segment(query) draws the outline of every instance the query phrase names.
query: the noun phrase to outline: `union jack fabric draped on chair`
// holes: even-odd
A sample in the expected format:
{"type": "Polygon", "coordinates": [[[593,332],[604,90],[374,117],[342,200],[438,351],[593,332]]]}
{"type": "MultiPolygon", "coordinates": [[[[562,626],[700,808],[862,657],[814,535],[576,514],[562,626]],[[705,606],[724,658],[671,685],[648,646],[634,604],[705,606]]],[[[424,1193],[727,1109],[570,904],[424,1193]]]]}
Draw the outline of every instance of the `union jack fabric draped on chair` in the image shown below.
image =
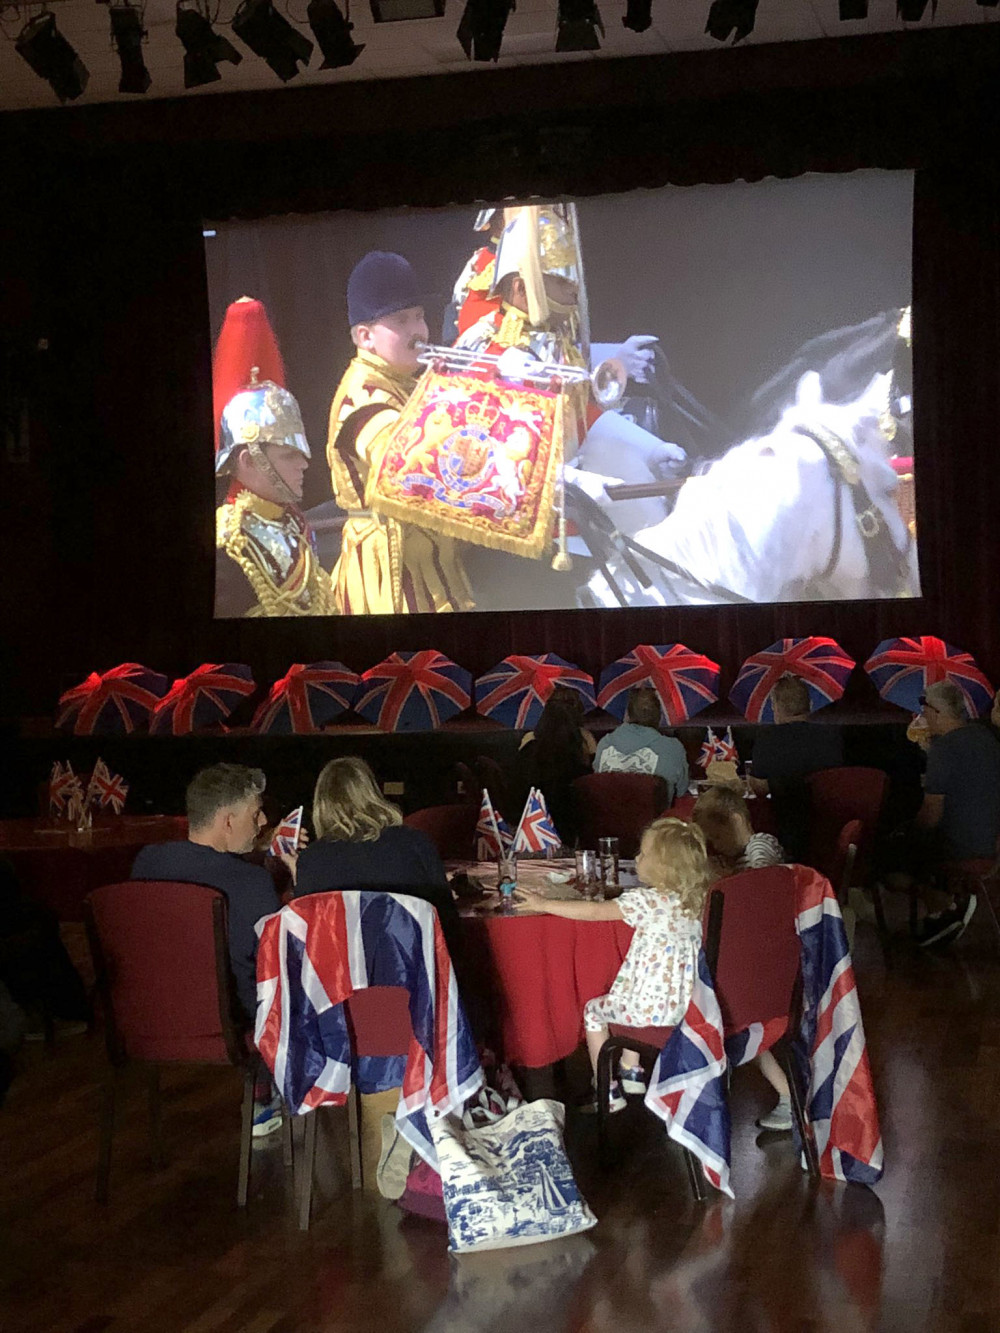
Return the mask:
{"type": "Polygon", "coordinates": [[[125,734],[148,727],[153,709],[168,691],[168,678],[137,663],[123,663],[103,673],[93,672],[79,685],[61,695],[56,722],[57,727],[66,729],[71,721],[73,733],[79,735],[100,735],[125,734]]]}
{"type": "MultiPolygon", "coordinates": [[[[815,1138],[823,1177],[873,1186],[883,1173],[883,1153],[878,1117],[852,963],[839,907],[830,882],[808,867],[796,866],[796,929],[802,946],[803,1020],[794,1045],[800,1069],[807,1071],[806,1110],[815,1138]]],[[[745,1063],[775,1042],[785,1028],[782,1022],[758,1025],[724,1040],[723,1020],[708,968],[702,954],[694,994],[683,1020],[664,1047],[646,1095],[646,1105],[666,1122],[668,1134],[700,1159],[707,1180],[729,1196],[730,1122],[725,1082],[727,1065],[745,1063]]]]}
{"type": "Polygon", "coordinates": [[[256,687],[249,667],[241,664],[228,663],[223,665],[203,664],[186,677],[176,680],[154,711],[150,728],[151,733],[180,735],[207,728],[228,718],[241,699],[251,695],[256,687]]]}
{"type": "Polygon", "coordinates": [[[352,706],[360,677],[338,661],[321,661],[310,664],[293,664],[281,679],[275,681],[253,719],[253,729],[265,734],[312,734],[333,722],[352,706]]]}
{"type": "Polygon", "coordinates": [[[789,638],[780,640],[746,659],[729,693],[729,699],[752,722],[773,722],[773,710],[770,700],[770,692],[782,675],[791,674],[800,677],[807,686],[813,711],[840,699],[855,663],[833,639],[819,636],[811,636],[804,638],[789,638]]]}
{"type": "Polygon", "coordinates": [[[577,666],[552,653],[538,655],[510,655],[484,675],[478,677],[475,686],[476,711],[514,729],[531,729],[537,724],[545,704],[556,685],[572,687],[581,695],[586,711],[596,707],[593,677],[577,666]]]}
{"type": "Polygon", "coordinates": [[[604,669],[601,674],[597,704],[620,719],[624,719],[630,690],[639,686],[651,686],[658,694],[663,715],[670,726],[677,726],[718,700],[719,665],[704,655],[693,651],[680,642],[663,645],[639,645],[604,669]]]}
{"type": "Polygon", "coordinates": [[[305,1114],[320,1106],[345,1104],[353,1077],[362,1092],[384,1091],[402,1086],[395,1118],[400,1134],[434,1170],[438,1162],[427,1121],[460,1111],[484,1081],[477,1051],[459,996],[453,968],[435,911],[430,904],[407,895],[369,892],[339,892],[301,897],[258,924],[256,1044],[292,1114],[305,1114]],[[413,1039],[407,1056],[367,1057],[353,1062],[343,1002],[356,990],[371,986],[403,986],[409,990],[413,1039]]]}
{"type": "Polygon", "coordinates": [[[877,687],[881,697],[911,712],[919,710],[919,697],[929,685],[949,679],[962,691],[970,716],[980,716],[990,709],[993,696],[992,686],[971,655],[933,636],[892,638],[882,641],[863,667],[877,687]]]}
{"type": "Polygon", "coordinates": [[[471,701],[472,674],[435,649],[417,652],[396,652],[362,674],[354,707],[356,712],[384,731],[421,731],[435,729],[468,707],[471,701]]]}

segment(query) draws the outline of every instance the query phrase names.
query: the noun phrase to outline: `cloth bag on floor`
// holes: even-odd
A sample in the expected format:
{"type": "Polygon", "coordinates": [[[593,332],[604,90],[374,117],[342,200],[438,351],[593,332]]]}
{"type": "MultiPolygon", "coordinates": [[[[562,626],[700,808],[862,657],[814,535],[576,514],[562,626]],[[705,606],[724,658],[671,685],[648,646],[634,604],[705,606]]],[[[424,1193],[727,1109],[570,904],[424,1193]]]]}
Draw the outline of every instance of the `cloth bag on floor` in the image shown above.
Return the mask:
{"type": "Polygon", "coordinates": [[[564,1105],[545,1099],[518,1105],[500,1119],[471,1128],[452,1116],[430,1122],[430,1128],[439,1160],[451,1251],[462,1253],[528,1244],[586,1231],[596,1225],[596,1219],[579,1192],[563,1145],[564,1105]]]}

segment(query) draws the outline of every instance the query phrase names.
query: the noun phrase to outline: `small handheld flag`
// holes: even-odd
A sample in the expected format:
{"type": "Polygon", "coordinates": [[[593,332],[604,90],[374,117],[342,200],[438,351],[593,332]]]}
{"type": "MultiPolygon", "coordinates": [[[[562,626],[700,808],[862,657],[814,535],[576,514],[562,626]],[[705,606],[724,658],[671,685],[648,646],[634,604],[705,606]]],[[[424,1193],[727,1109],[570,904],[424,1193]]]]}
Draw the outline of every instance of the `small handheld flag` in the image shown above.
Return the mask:
{"type": "Polygon", "coordinates": [[[707,771],[709,763],[718,757],[719,739],[709,726],[698,756],[698,765],[707,771]]]}
{"type": "Polygon", "coordinates": [[[303,806],[299,806],[291,812],[280,822],[275,831],[268,849],[270,855],[278,857],[284,855],[296,855],[303,817],[303,806]]]}
{"type": "Polygon", "coordinates": [[[716,753],[714,757],[719,761],[739,763],[739,756],[737,748],[733,739],[731,727],[727,727],[725,738],[716,737],[716,753]]]}
{"type": "Polygon", "coordinates": [[[72,819],[82,809],[83,800],[82,785],[79,778],[74,774],[71,765],[67,762],[64,768],[57,760],[53,765],[49,783],[49,814],[63,814],[72,819]]]}
{"type": "Polygon", "coordinates": [[[514,840],[510,828],[495,812],[489,792],[484,788],[482,794],[482,799],[478,823],[475,830],[477,837],[477,855],[479,860],[488,860],[501,856],[514,840]]]}
{"type": "Polygon", "coordinates": [[[562,840],[549,815],[542,792],[532,787],[514,837],[513,847],[514,853],[534,853],[544,851],[547,847],[560,848],[562,840]]]}

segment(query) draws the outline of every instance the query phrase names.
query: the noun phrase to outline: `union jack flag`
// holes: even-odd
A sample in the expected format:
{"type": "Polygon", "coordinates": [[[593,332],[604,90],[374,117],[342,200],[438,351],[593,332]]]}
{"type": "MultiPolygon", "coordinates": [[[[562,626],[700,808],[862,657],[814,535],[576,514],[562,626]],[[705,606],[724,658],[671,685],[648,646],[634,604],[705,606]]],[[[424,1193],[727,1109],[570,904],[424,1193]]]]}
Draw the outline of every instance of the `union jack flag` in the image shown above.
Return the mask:
{"type": "Polygon", "coordinates": [[[273,856],[294,855],[297,850],[303,815],[303,806],[299,806],[283,818],[275,830],[268,851],[273,856]]]}
{"type": "Polygon", "coordinates": [[[724,762],[739,762],[739,756],[737,748],[733,739],[731,727],[727,727],[725,737],[716,739],[717,751],[716,758],[724,762]]]}
{"type": "Polygon", "coordinates": [[[919,709],[919,697],[929,685],[949,679],[962,691],[970,717],[980,716],[989,709],[993,696],[992,686],[971,655],[933,636],[895,638],[882,641],[863,667],[876,685],[881,697],[913,713],[919,709]]]}
{"type": "Polygon", "coordinates": [[[513,851],[523,853],[535,853],[543,851],[548,847],[557,848],[561,847],[562,841],[551,819],[542,793],[539,789],[532,787],[514,836],[513,851]]]}
{"type": "Polygon", "coordinates": [[[773,722],[773,710],[770,700],[771,690],[783,675],[790,674],[800,677],[808,688],[812,710],[828,705],[841,697],[855,663],[833,639],[817,636],[796,639],[790,638],[782,639],[746,659],[729,693],[729,699],[752,722],[773,722]]]}
{"type": "Polygon", "coordinates": [[[496,813],[488,790],[483,788],[479,819],[475,830],[478,841],[477,859],[486,860],[501,856],[513,841],[513,834],[506,822],[496,813]]]}
{"type": "Polygon", "coordinates": [[[719,739],[710,726],[706,731],[706,735],[698,755],[698,764],[706,771],[709,764],[719,757],[718,753],[719,739]]]}
{"type": "Polygon", "coordinates": [[[49,815],[67,813],[73,797],[82,798],[82,785],[80,779],[74,773],[68,761],[64,768],[59,761],[55,761],[50,775],[49,786],[49,815]]]}
{"type": "Polygon", "coordinates": [[[476,711],[481,715],[493,718],[504,725],[517,729],[533,728],[538,722],[545,704],[557,684],[573,688],[581,695],[586,710],[596,707],[592,676],[553,653],[538,655],[510,655],[489,672],[477,678],[475,686],[476,711]]]}
{"type": "Polygon", "coordinates": [[[630,689],[640,686],[651,686],[658,695],[663,713],[671,726],[679,725],[718,699],[719,665],[704,655],[693,651],[680,642],[663,645],[639,645],[602,671],[597,704],[620,719],[624,719],[630,689]]]}
{"type": "Polygon", "coordinates": [[[425,730],[435,729],[470,705],[472,675],[435,649],[418,652],[396,652],[362,674],[354,710],[384,731],[425,730]]]}
{"type": "Polygon", "coordinates": [[[100,757],[96,762],[87,787],[86,798],[87,803],[93,803],[99,808],[111,807],[117,813],[121,813],[127,798],[129,786],[121,776],[111,772],[100,757]]]}
{"type": "MultiPolygon", "coordinates": [[[[839,906],[829,881],[808,867],[796,866],[796,928],[802,949],[803,1017],[794,1045],[799,1068],[807,1072],[806,1107],[816,1144],[823,1177],[873,1186],[883,1174],[883,1152],[875,1098],[850,954],[839,906]]],[[[755,1025],[743,1033],[724,1034],[723,1018],[703,953],[691,1001],[683,1020],[664,1047],[646,1095],[646,1105],[666,1122],[668,1134],[700,1159],[707,1180],[729,1196],[730,1122],[725,1082],[727,1065],[745,1063],[774,1043],[784,1030],[784,1019],[755,1025]]]]}
{"type": "Polygon", "coordinates": [[[439,1165],[427,1122],[462,1110],[467,1100],[483,1085],[483,1074],[436,912],[430,904],[406,895],[370,892],[333,892],[303,896],[258,923],[256,1044],[292,1114],[303,1115],[323,1105],[344,1105],[353,1079],[363,1093],[402,1087],[395,1120],[401,1135],[433,1169],[439,1165]],[[356,990],[371,986],[404,986],[410,993],[411,1040],[406,1056],[352,1056],[344,1002],[356,990]]]}

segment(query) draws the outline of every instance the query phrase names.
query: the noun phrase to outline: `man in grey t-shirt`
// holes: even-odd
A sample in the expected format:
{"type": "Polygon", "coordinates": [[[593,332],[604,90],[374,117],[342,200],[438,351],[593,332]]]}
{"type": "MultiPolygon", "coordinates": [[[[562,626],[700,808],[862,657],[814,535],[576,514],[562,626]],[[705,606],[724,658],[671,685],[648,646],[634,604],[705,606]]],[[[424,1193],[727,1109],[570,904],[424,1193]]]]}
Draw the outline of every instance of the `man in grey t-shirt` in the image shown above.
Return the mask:
{"type": "Polygon", "coordinates": [[[649,687],[638,687],[630,692],[624,723],[599,742],[593,768],[597,773],[624,772],[648,774],[663,777],[670,790],[668,804],[687,791],[689,776],[687,760],[683,745],[675,738],[662,735],[658,729],[661,715],[661,705],[655,690],[649,687]]]}
{"type": "MultiPolygon", "coordinates": [[[[949,680],[929,686],[921,700],[922,712],[931,738],[925,781],[925,797],[916,821],[918,828],[934,831],[942,862],[995,858],[1000,830],[1000,744],[988,728],[969,724],[961,691],[949,680]]],[[[955,940],[964,930],[977,904],[974,895],[960,901],[952,900],[950,906],[925,918],[919,941],[922,945],[955,940]]]]}

